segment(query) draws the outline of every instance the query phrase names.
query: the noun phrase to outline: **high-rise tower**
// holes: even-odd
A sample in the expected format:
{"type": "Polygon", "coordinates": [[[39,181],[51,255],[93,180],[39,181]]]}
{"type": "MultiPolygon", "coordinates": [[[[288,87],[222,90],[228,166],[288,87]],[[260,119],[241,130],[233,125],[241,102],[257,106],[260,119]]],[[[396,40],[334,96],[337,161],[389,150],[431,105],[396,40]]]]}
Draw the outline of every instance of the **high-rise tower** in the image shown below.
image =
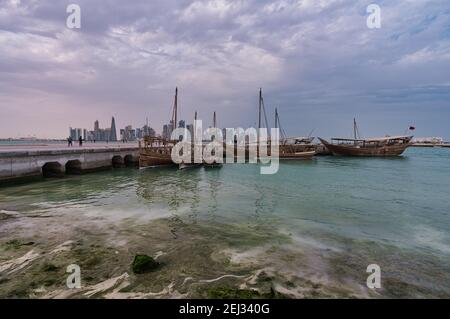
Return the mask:
{"type": "Polygon", "coordinates": [[[117,137],[116,130],[115,120],[113,116],[112,119],[110,133],[109,140],[112,141],[117,141],[117,137]]]}

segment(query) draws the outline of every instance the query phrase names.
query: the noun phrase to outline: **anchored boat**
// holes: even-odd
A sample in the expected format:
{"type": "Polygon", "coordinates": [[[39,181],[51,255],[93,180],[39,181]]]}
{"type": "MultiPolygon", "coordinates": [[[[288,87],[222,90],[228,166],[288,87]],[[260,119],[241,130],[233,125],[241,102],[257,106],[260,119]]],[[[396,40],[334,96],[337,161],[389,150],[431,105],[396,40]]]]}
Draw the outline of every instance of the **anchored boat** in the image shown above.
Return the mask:
{"type": "Polygon", "coordinates": [[[275,108],[275,128],[279,128],[281,139],[280,137],[279,156],[280,160],[297,159],[311,159],[316,153],[314,146],[311,143],[314,137],[302,138],[292,138],[286,137],[286,134],[284,130],[281,126],[280,120],[277,108],[275,108]]]}
{"type": "Polygon", "coordinates": [[[140,147],[139,154],[139,167],[142,168],[164,166],[172,165],[174,164],[171,157],[172,148],[175,144],[175,142],[164,139],[160,137],[155,137],[146,136],[144,139],[144,146],[140,147]]]}
{"type": "MultiPolygon", "coordinates": [[[[174,165],[171,154],[173,146],[175,145],[177,141],[173,141],[162,137],[156,137],[144,136],[144,145],[139,145],[139,168],[156,167],[163,166],[174,165]]],[[[175,91],[174,103],[172,111],[172,123],[174,129],[177,125],[178,91],[177,87],[175,91]]]]}
{"type": "Polygon", "coordinates": [[[354,138],[331,138],[331,143],[319,137],[319,139],[329,151],[335,155],[350,156],[368,156],[372,157],[379,156],[400,156],[411,144],[412,136],[407,135],[395,136],[389,136],[377,138],[370,138],[366,139],[358,138],[358,130],[355,118],[354,120],[354,138]]]}

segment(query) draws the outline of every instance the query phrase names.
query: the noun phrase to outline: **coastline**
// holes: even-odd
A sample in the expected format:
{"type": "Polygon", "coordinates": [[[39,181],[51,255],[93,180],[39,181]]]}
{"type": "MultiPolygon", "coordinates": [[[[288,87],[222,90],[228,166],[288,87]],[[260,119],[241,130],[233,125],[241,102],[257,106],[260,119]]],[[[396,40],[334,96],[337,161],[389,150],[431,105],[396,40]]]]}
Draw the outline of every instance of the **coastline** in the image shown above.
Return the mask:
{"type": "Polygon", "coordinates": [[[415,201],[418,193],[408,188],[411,178],[427,185],[431,180],[445,188],[441,158],[447,158],[447,150],[417,150],[410,151],[405,158],[393,160],[323,158],[309,162],[283,164],[279,173],[268,180],[259,175],[257,165],[239,165],[225,166],[220,170],[198,170],[180,171],[176,169],[142,170],[126,168],[61,179],[49,179],[35,184],[14,186],[0,190],[0,297],[9,298],[209,298],[218,297],[257,298],[449,298],[448,279],[450,248],[447,243],[447,221],[441,209],[445,204],[439,191],[428,193],[421,189],[420,206],[415,201]],[[157,270],[144,274],[134,274],[131,265],[136,254],[146,254],[161,264],[157,270]],[[381,290],[372,290],[366,287],[367,265],[378,262],[383,270],[381,290]],[[82,289],[74,291],[66,288],[66,267],[72,263],[80,265],[82,289]],[[353,180],[364,172],[365,176],[372,172],[372,184],[367,185],[367,180],[353,180]],[[331,192],[337,196],[328,200],[324,195],[331,192]],[[391,186],[381,184],[380,180],[388,180],[391,186]],[[389,170],[395,171],[397,175],[389,175],[389,170]]]}
{"type": "MultiPolygon", "coordinates": [[[[138,225],[126,222],[106,229],[84,225],[76,236],[60,232],[54,236],[30,234],[7,241],[1,240],[2,259],[0,269],[2,273],[0,293],[1,298],[211,298],[215,297],[265,298],[449,298],[450,294],[444,287],[422,287],[411,284],[410,279],[386,278],[388,288],[375,292],[365,287],[365,274],[356,270],[364,270],[366,263],[378,254],[395,258],[389,251],[389,245],[380,245],[373,250],[373,243],[347,242],[352,248],[351,254],[343,250],[318,246],[271,229],[250,228],[245,231],[236,225],[202,225],[188,224],[174,218],[164,218],[138,225]],[[161,265],[156,271],[146,274],[134,274],[131,269],[131,261],[136,253],[144,253],[154,257],[161,265]],[[65,267],[68,262],[80,265],[82,272],[82,288],[73,290],[65,288],[65,267]],[[232,237],[237,235],[245,242],[237,245],[232,237]]],[[[402,257],[407,257],[409,266],[420,266],[420,261],[406,251],[401,251],[402,257]]],[[[434,274],[420,273],[423,279],[434,274]]],[[[439,259],[433,261],[437,267],[439,259]]],[[[445,281],[445,274],[440,280],[445,281]]]]}

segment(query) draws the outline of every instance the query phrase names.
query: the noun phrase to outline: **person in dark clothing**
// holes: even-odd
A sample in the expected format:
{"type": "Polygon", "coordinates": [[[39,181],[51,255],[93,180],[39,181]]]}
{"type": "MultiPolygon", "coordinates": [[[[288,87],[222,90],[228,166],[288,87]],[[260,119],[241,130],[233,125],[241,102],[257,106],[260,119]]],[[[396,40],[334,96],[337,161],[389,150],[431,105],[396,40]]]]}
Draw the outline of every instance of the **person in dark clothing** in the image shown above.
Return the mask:
{"type": "Polygon", "coordinates": [[[67,138],[68,143],[68,147],[69,147],[73,146],[73,142],[72,137],[68,137],[70,138],[67,138]]]}
{"type": "Polygon", "coordinates": [[[79,140],[79,145],[81,148],[83,141],[83,139],[80,135],[79,140]]]}

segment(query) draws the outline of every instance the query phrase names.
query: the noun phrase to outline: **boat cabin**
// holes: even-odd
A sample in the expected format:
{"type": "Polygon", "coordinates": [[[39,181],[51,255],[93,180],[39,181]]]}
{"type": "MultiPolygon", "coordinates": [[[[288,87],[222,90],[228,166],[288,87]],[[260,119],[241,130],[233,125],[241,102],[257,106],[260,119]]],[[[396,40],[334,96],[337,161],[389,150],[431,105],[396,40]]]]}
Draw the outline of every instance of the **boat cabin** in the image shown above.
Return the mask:
{"type": "Polygon", "coordinates": [[[409,144],[413,136],[388,136],[379,138],[361,139],[339,138],[331,138],[331,144],[335,145],[363,147],[365,148],[376,147],[387,146],[400,145],[409,144]]]}

